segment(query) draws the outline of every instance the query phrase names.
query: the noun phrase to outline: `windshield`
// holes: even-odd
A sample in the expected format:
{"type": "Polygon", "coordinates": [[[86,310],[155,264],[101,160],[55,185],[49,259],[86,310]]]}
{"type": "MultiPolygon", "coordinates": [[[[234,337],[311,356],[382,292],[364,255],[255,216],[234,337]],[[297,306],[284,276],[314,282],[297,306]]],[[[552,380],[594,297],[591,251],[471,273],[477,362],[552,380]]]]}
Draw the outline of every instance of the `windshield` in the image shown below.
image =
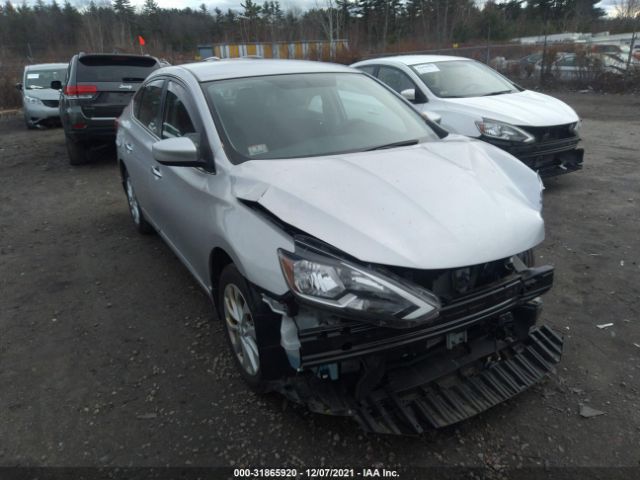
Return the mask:
{"type": "Polygon", "coordinates": [[[327,155],[412,144],[438,138],[417,112],[382,85],[365,75],[357,73],[315,73],[279,75],[224,80],[205,83],[203,88],[212,105],[227,145],[233,148],[228,152],[234,162],[257,159],[292,158],[327,155]]]}
{"type": "Polygon", "coordinates": [[[515,85],[492,69],[478,62],[466,60],[450,61],[428,63],[411,66],[414,70],[433,93],[437,96],[443,98],[460,98],[515,93],[519,91],[515,85]]]}
{"type": "Polygon", "coordinates": [[[61,68],[59,69],[42,69],[44,70],[31,69],[26,72],[25,84],[24,89],[40,89],[51,88],[51,82],[57,80],[63,83],[66,72],[66,68],[61,68]]]}

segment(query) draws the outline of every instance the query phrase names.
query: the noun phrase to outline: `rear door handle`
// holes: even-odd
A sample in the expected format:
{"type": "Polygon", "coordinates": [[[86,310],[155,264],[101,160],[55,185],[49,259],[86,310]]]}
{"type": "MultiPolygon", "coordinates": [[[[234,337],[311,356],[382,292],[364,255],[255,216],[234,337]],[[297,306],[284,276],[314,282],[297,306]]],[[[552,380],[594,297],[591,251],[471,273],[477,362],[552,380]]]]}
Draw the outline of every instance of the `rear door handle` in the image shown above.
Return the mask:
{"type": "Polygon", "coordinates": [[[157,166],[153,166],[152,168],[152,172],[155,177],[158,178],[162,178],[162,173],[159,167],[157,166]]]}
{"type": "Polygon", "coordinates": [[[132,152],[133,150],[133,145],[129,143],[125,142],[124,145],[125,149],[129,152],[132,152]]]}

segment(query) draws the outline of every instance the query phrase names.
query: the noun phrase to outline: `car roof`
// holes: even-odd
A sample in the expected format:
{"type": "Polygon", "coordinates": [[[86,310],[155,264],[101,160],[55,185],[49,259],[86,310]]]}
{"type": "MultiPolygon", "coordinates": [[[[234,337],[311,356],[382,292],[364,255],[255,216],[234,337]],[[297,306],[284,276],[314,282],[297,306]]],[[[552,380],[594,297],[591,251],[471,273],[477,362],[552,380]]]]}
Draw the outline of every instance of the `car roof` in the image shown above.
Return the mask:
{"type": "Polygon", "coordinates": [[[428,63],[447,61],[463,60],[472,61],[471,59],[464,57],[441,55],[398,55],[400,56],[381,57],[358,62],[358,65],[381,63],[400,63],[406,65],[414,65],[428,63]]]}
{"type": "Polygon", "coordinates": [[[67,68],[68,64],[69,63],[45,63],[41,64],[37,64],[27,65],[24,70],[28,70],[39,69],[39,70],[54,69],[67,68]]]}
{"type": "Polygon", "coordinates": [[[174,72],[178,69],[187,70],[193,74],[198,81],[202,82],[232,78],[303,73],[362,73],[355,69],[342,65],[313,61],[268,59],[243,59],[226,59],[210,62],[199,62],[163,68],[154,73],[157,74],[174,72]]]}

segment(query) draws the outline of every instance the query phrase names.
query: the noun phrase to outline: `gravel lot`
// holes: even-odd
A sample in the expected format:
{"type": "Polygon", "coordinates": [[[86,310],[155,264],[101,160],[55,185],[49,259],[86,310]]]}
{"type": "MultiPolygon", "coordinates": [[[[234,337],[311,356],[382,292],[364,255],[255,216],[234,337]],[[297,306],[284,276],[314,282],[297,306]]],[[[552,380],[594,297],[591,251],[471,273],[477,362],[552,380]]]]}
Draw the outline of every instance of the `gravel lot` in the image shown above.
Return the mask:
{"type": "Polygon", "coordinates": [[[562,95],[584,118],[582,133],[586,152],[584,171],[548,181],[545,195],[546,241],[537,251],[538,262],[556,265],[556,285],[545,298],[544,321],[566,336],[565,355],[555,376],[513,400],[456,427],[413,438],[364,435],[351,420],[313,415],[275,395],[257,396],[249,392],[236,372],[209,302],[178,260],[157,236],[139,237],[132,227],[111,150],[104,150],[94,164],[73,168],[68,165],[62,129],[26,131],[19,116],[0,117],[0,465],[53,466],[302,466],[491,466],[494,472],[501,466],[585,467],[583,466],[640,466],[640,162],[640,96],[562,95]],[[606,413],[588,420],[579,415],[581,403],[606,413]],[[600,330],[595,325],[612,322],[614,326],[600,330]]]}

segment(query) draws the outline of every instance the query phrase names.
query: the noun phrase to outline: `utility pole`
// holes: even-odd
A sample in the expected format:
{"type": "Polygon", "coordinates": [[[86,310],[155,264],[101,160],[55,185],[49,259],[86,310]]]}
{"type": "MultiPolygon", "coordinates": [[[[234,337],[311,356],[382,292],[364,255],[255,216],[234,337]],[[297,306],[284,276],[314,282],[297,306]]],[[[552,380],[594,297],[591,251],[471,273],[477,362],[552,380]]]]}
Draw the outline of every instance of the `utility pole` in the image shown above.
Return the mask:
{"type": "Polygon", "coordinates": [[[487,35],[486,56],[486,64],[489,65],[490,63],[490,47],[491,27],[491,22],[489,21],[487,25],[487,35]]]}
{"type": "Polygon", "coordinates": [[[626,64],[625,75],[625,84],[628,79],[630,74],[631,62],[634,50],[635,43],[637,38],[637,30],[638,22],[640,22],[640,12],[634,20],[633,25],[633,30],[631,40],[630,47],[626,64]]]}
{"type": "Polygon", "coordinates": [[[544,28],[544,39],[542,57],[541,63],[540,82],[540,87],[544,86],[545,72],[547,56],[547,47],[548,25],[548,20],[547,15],[545,9],[544,28]]]}

